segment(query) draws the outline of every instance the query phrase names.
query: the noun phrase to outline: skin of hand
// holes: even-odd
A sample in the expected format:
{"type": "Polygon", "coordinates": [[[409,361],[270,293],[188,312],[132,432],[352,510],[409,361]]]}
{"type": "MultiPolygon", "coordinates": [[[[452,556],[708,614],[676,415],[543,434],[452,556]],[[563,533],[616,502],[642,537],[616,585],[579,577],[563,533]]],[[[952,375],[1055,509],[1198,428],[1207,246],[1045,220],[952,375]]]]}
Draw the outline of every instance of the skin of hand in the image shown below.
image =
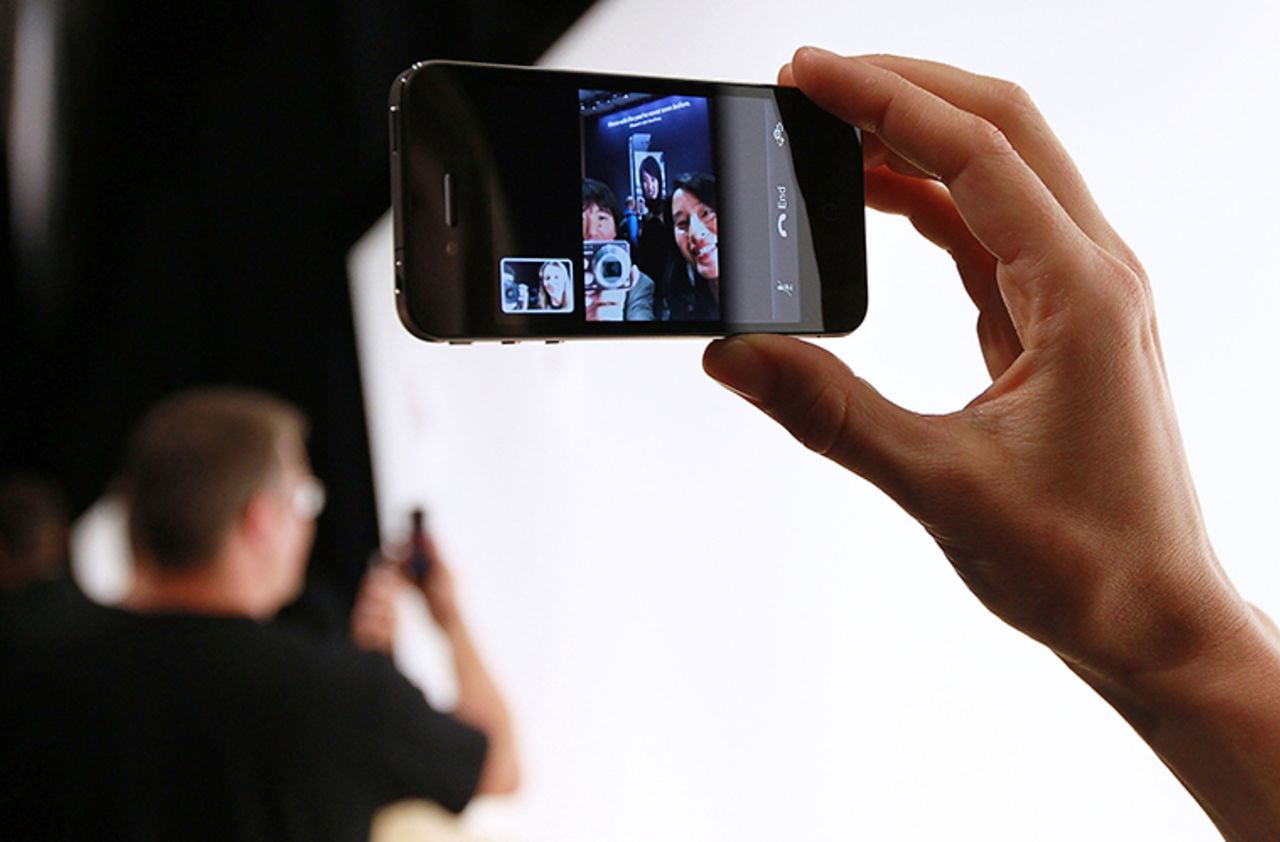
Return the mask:
{"type": "Polygon", "coordinates": [[[780,74],[780,83],[799,86],[817,104],[863,130],[867,205],[907,217],[921,234],[950,253],[978,314],[976,334],[993,383],[965,407],[946,415],[922,416],[891,403],[828,352],[786,336],[747,336],[715,341],[704,354],[705,371],[778,421],[802,443],[876,484],[924,526],[971,591],[997,616],[1050,648],[1124,715],[1232,838],[1273,838],[1280,826],[1280,761],[1259,758],[1262,743],[1277,749],[1280,717],[1280,658],[1270,622],[1239,596],[1219,565],[1206,532],[1180,437],[1162,355],[1149,280],[1137,258],[1105,220],[1074,165],[1026,94],[1013,84],[930,62],[887,56],[847,58],[805,47],[780,74]]]}
{"type": "MultiPolygon", "coordinates": [[[[608,320],[601,317],[600,311],[621,308],[623,304],[622,300],[605,299],[599,290],[587,289],[584,295],[584,305],[587,321],[608,320]]],[[[639,285],[639,269],[633,264],[631,268],[631,289],[639,285]]],[[[590,271],[584,270],[584,281],[588,288],[593,281],[593,275],[590,271]]]]}
{"type": "Polygon", "coordinates": [[[427,576],[419,585],[433,618],[447,637],[451,648],[458,685],[458,701],[453,715],[485,732],[489,742],[485,764],[477,785],[477,794],[509,794],[518,788],[520,779],[518,751],[511,718],[502,694],[483,661],[460,610],[456,595],[453,577],[432,536],[427,534],[425,548],[429,563],[427,576]]]}
{"type": "Polygon", "coordinates": [[[351,617],[351,632],[354,642],[363,649],[391,654],[393,650],[397,625],[395,602],[404,583],[403,578],[393,564],[382,562],[368,571],[362,581],[351,617]]]}
{"type": "MultiPolygon", "coordinates": [[[[584,294],[584,310],[586,320],[591,321],[599,319],[599,310],[604,303],[601,299],[598,290],[587,288],[584,294]]],[[[592,281],[592,276],[590,272],[585,272],[585,283],[589,285],[592,281]]]]}
{"type": "Polygon", "coordinates": [[[434,539],[428,534],[425,547],[428,560],[428,574],[420,586],[434,621],[446,631],[460,622],[460,615],[457,603],[453,577],[449,569],[444,563],[434,539]]]}

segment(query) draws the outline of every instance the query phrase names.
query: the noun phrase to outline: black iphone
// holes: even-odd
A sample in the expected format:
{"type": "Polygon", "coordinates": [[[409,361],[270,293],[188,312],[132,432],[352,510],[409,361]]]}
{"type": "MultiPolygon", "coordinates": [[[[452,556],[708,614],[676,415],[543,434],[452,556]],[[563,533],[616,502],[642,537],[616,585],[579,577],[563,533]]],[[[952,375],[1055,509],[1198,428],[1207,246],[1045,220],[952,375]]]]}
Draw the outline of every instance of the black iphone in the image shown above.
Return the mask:
{"type": "Polygon", "coordinates": [[[783,87],[571,72],[453,62],[418,63],[394,81],[390,101],[396,299],[402,321],[413,334],[425,340],[459,342],[776,333],[834,335],[850,332],[864,319],[867,298],[861,143],[858,131],[820,109],[797,90],[783,87]]]}

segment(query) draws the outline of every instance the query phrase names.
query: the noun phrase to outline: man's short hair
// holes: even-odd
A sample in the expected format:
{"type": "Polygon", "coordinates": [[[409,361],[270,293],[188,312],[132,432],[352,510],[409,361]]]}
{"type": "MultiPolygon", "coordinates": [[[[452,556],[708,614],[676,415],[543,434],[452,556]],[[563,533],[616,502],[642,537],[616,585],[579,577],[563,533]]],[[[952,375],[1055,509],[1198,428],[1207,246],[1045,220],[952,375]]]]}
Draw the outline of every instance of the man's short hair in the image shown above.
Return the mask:
{"type": "Polygon", "coordinates": [[[245,389],[207,388],[180,393],[160,403],[145,415],[130,440],[120,481],[128,512],[128,530],[134,551],[155,566],[173,570],[194,569],[215,556],[235,520],[254,497],[282,473],[288,448],[305,440],[307,420],[297,408],[268,394],[245,389]]]}
{"type": "Polygon", "coordinates": [[[11,476],[0,482],[0,584],[16,585],[65,573],[68,565],[68,547],[69,529],[66,509],[62,494],[50,483],[33,477],[11,476]]]}
{"type": "Polygon", "coordinates": [[[603,182],[592,178],[584,178],[582,193],[582,211],[593,205],[608,212],[613,216],[616,228],[621,229],[622,211],[615,194],[611,188],[603,182]]]}

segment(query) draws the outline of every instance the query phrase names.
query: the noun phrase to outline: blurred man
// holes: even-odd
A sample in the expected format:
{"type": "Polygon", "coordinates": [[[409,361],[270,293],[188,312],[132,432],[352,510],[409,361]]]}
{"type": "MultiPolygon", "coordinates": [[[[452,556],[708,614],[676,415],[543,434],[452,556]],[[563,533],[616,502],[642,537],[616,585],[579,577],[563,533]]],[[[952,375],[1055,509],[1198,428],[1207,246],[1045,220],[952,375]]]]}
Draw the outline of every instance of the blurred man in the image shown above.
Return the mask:
{"type": "Polygon", "coordinates": [[[15,659],[0,710],[0,763],[19,784],[0,793],[0,827],[18,830],[17,838],[102,839],[366,839],[374,810],[399,799],[427,799],[457,813],[478,793],[511,792],[518,782],[514,743],[505,705],[475,652],[445,580],[431,580],[423,588],[454,645],[460,699],[454,716],[436,712],[385,657],[266,621],[299,590],[323,491],[309,470],[304,447],[305,422],[294,408],[264,395],[227,390],[184,393],[147,415],[131,442],[122,478],[137,578],[124,610],[90,606],[81,620],[15,659]]]}

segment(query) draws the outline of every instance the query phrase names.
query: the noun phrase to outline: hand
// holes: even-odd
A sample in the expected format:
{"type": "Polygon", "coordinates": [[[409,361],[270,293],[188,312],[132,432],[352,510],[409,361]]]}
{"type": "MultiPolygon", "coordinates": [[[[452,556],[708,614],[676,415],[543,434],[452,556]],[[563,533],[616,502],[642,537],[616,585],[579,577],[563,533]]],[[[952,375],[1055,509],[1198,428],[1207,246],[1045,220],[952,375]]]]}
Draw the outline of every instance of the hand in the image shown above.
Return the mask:
{"type": "Polygon", "coordinates": [[[437,624],[447,631],[458,625],[460,619],[460,615],[457,605],[453,577],[443,560],[432,536],[426,535],[426,553],[429,560],[428,571],[424,581],[418,583],[427,603],[433,618],[437,624]]]}
{"type": "Polygon", "coordinates": [[[585,282],[588,286],[584,293],[584,306],[585,320],[590,321],[600,320],[598,312],[602,302],[599,293],[599,291],[589,286],[592,282],[592,278],[591,273],[587,272],[585,278],[585,282]]]}
{"type": "Polygon", "coordinates": [[[625,298],[625,292],[614,290],[604,290],[588,289],[584,295],[584,303],[585,317],[587,321],[618,321],[622,319],[623,313],[623,302],[625,298]]]}
{"type": "Polygon", "coordinates": [[[370,569],[363,578],[351,618],[351,634],[356,645],[366,650],[381,652],[390,655],[393,651],[397,625],[395,602],[404,580],[395,565],[384,561],[370,569]]]}
{"type": "Polygon", "coordinates": [[[1210,546],[1182,447],[1162,358],[1148,279],[1139,261],[1101,215],[1075,167],[1027,96],[1014,85],[937,64],[887,56],[850,59],[806,48],[779,74],[782,84],[796,84],[819,105],[864,130],[867,204],[907,217],[924,236],[949,252],[978,311],[978,341],[993,383],[963,409],[931,418],[894,406],[827,352],[784,336],[752,336],[712,342],[703,359],[707,372],[776,419],[806,445],[882,488],[929,531],[971,591],[996,615],[1050,647],[1078,671],[1128,677],[1179,668],[1257,624],[1250,608],[1231,587],[1210,546]]]}

